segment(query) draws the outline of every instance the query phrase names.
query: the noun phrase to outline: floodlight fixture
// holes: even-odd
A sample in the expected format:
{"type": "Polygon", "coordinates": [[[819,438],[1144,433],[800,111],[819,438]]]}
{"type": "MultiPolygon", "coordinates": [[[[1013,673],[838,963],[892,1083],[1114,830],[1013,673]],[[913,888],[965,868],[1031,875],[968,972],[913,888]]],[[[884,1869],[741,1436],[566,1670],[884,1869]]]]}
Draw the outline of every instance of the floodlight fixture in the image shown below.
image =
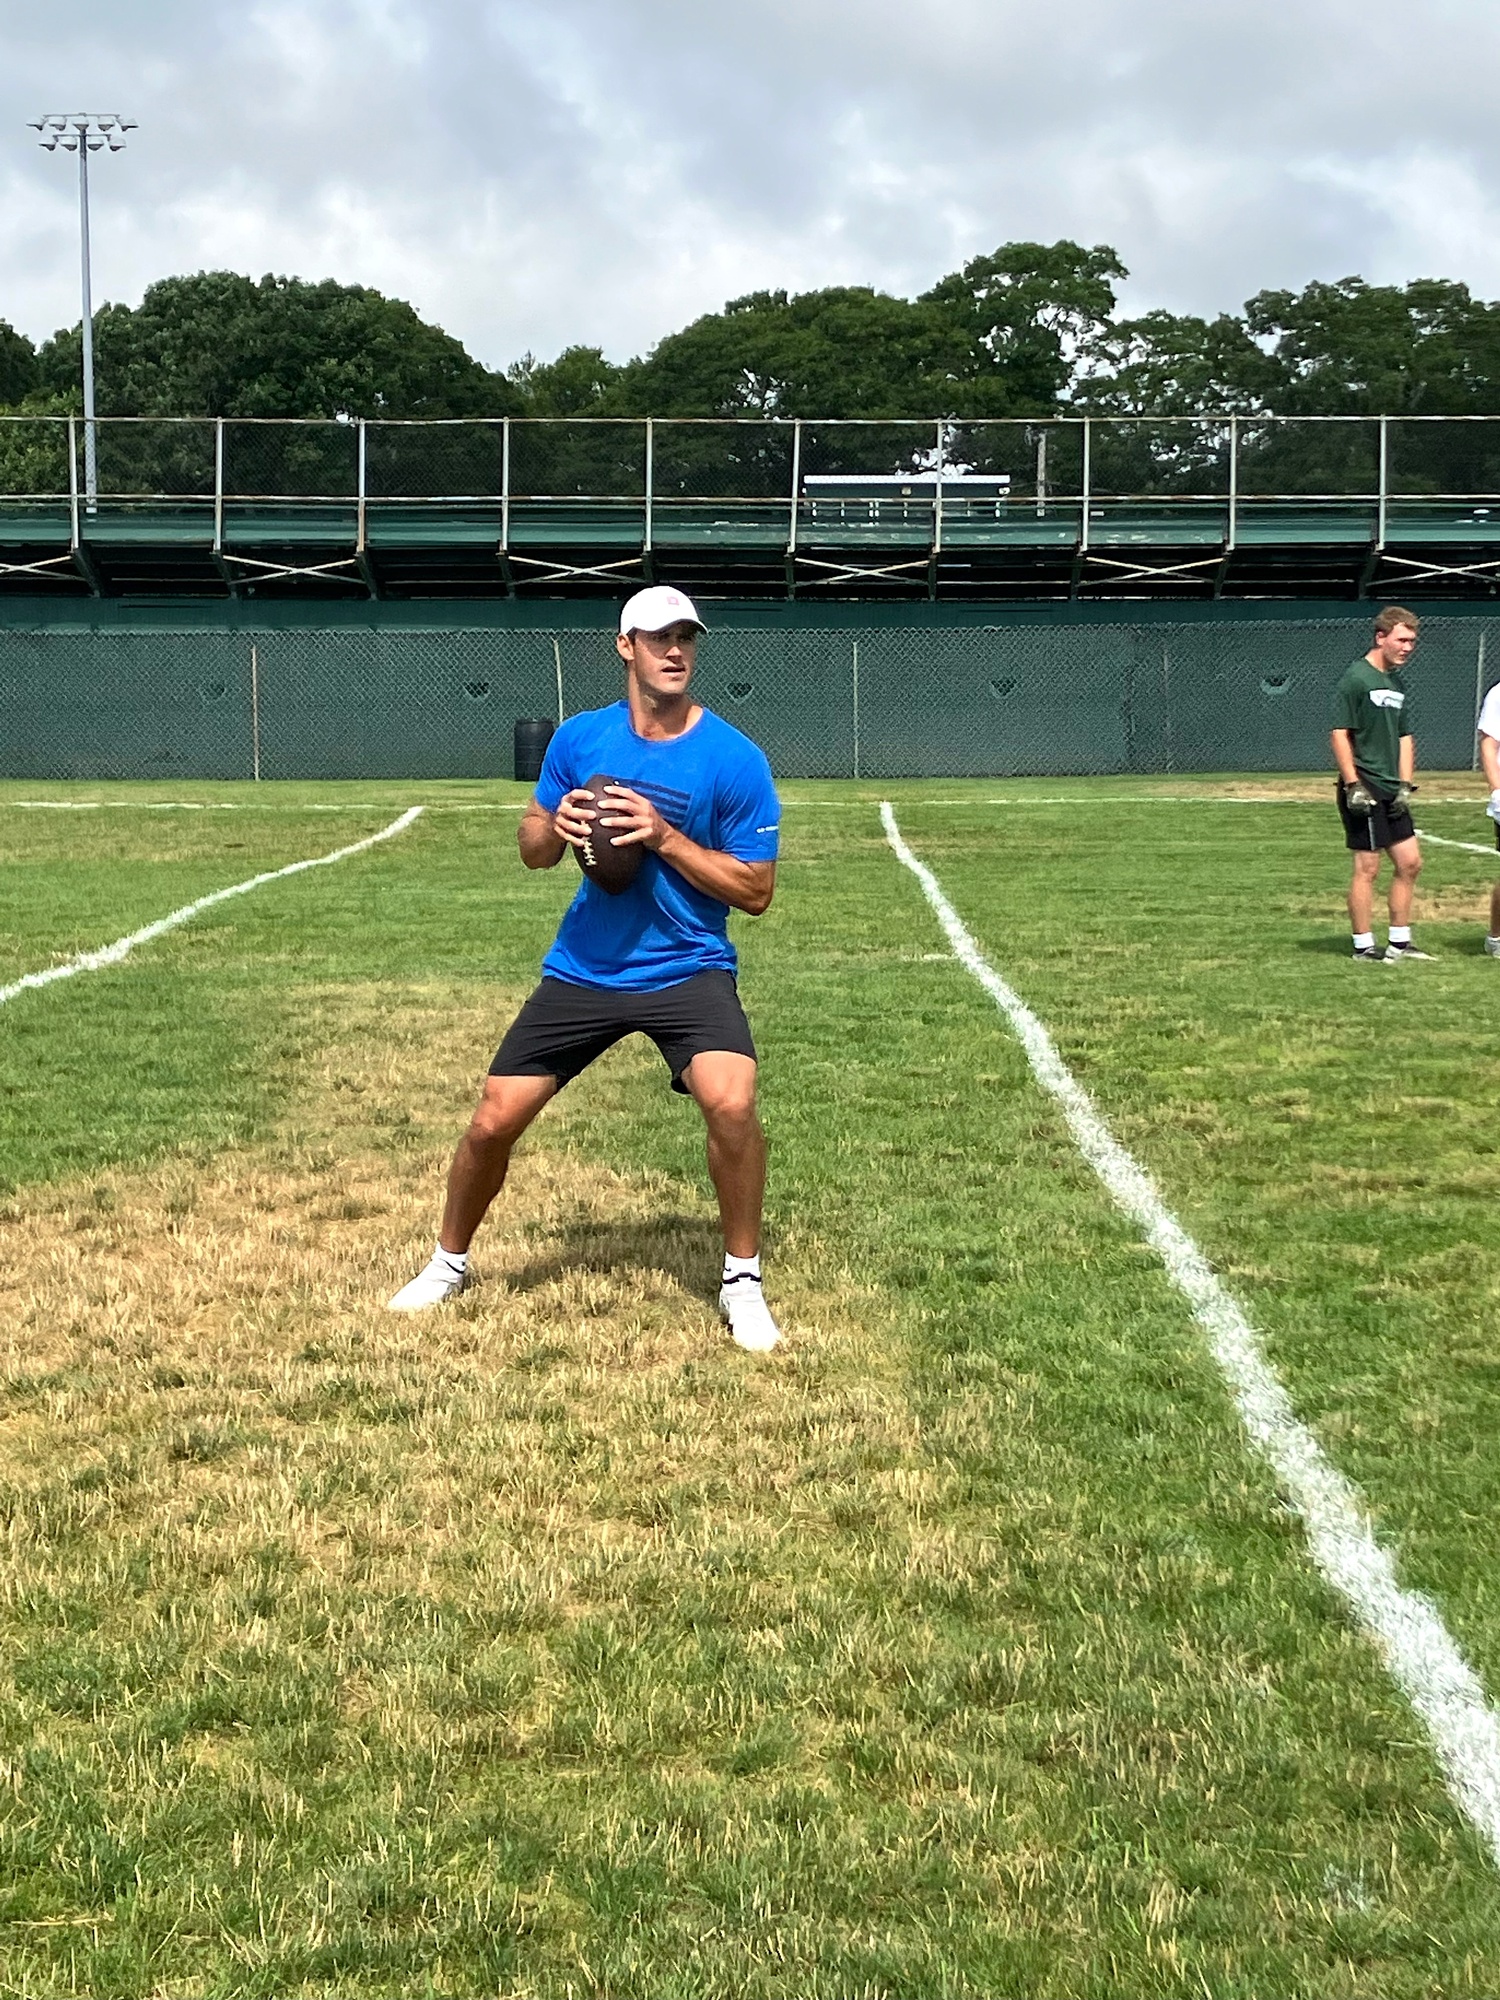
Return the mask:
{"type": "Polygon", "coordinates": [[[96,512],[98,491],[91,288],[88,176],[88,157],[91,152],[124,150],[127,133],[137,129],[137,123],[114,113],[70,112],[45,114],[30,126],[40,134],[39,145],[50,152],[59,150],[78,154],[82,291],[82,367],[85,431],[85,492],[88,511],[96,512]]]}

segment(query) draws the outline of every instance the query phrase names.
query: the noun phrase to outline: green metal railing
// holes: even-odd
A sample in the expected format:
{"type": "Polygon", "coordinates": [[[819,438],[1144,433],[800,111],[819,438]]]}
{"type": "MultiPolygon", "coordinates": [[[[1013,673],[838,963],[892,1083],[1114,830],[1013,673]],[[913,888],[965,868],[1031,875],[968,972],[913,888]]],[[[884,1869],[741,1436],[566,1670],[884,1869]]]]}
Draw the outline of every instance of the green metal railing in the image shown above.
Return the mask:
{"type": "MultiPolygon", "coordinates": [[[[1039,510],[1091,502],[1219,502],[1231,510],[1267,502],[1352,502],[1383,507],[1405,498],[1500,504],[1500,417],[1254,417],[1215,418],[1093,417],[924,422],[783,419],[513,418],[418,421],[289,419],[98,418],[98,502],[148,501],[225,506],[296,500],[329,505],[504,505],[510,501],[630,502],[647,512],[681,503],[780,506],[791,534],[814,481],[850,477],[924,478],[932,501],[963,506],[969,479],[1003,480],[1009,502],[1039,510]]],[[[81,478],[83,420],[75,417],[0,416],[0,504],[30,501],[88,511],[81,478]]]]}
{"type": "Polygon", "coordinates": [[[1500,417],[1061,417],[1038,420],[879,422],[825,420],[509,418],[440,421],[116,418],[96,420],[97,491],[80,480],[85,424],[78,417],[0,417],[0,574],[13,584],[71,566],[87,572],[89,543],[133,535],[206,550],[228,580],[330,579],[378,588],[367,560],[373,547],[411,546],[444,533],[497,553],[508,584],[607,583],[681,549],[747,550],[820,584],[908,581],[966,548],[1064,550],[1101,583],[1193,582],[1252,548],[1322,541],[1366,548],[1377,561],[1392,547],[1420,543],[1386,567],[1424,583],[1459,577],[1488,586],[1500,568],[1500,417]],[[321,558],[249,553],[254,543],[323,544],[321,558]]]}

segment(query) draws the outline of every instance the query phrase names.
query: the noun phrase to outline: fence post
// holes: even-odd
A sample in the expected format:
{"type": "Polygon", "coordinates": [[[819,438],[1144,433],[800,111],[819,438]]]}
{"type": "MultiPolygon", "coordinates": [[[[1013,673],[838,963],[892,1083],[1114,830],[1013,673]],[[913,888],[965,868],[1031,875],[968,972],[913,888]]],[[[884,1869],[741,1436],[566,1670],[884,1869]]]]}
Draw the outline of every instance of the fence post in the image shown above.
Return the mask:
{"type": "Polygon", "coordinates": [[[1036,475],[1036,513],[1039,518],[1044,518],[1046,513],[1047,481],[1047,454],[1048,432],[1044,426],[1039,433],[1037,444],[1036,475]]]}
{"type": "Polygon", "coordinates": [[[1237,543],[1238,487],[1238,418],[1232,415],[1229,420],[1229,440],[1230,444],[1229,463],[1228,529],[1226,553],[1234,550],[1237,543]]]}
{"type": "Polygon", "coordinates": [[[1383,551],[1386,542],[1387,526],[1388,450],[1388,419],[1383,415],[1379,420],[1379,477],[1376,552],[1383,551]]]}
{"type": "Polygon", "coordinates": [[[362,417],[358,419],[357,454],[357,553],[362,555],[366,552],[367,538],[367,433],[366,420],[362,417]]]}
{"type": "Polygon", "coordinates": [[[654,465],[654,419],[648,415],[645,420],[645,508],[643,556],[650,557],[653,545],[654,465]]]}
{"type": "Polygon", "coordinates": [[[1168,640],[1163,640],[1162,647],[1163,732],[1166,752],[1166,766],[1168,774],[1175,773],[1175,752],[1170,673],[1170,646],[1168,640]]]}
{"type": "Polygon", "coordinates": [[[67,419],[69,455],[69,484],[71,551],[76,555],[81,545],[77,441],[77,420],[71,414],[67,419]]]}
{"type": "Polygon", "coordinates": [[[556,686],[557,718],[559,727],[565,719],[563,691],[563,683],[560,641],[557,635],[553,634],[551,640],[554,658],[556,686]]]}
{"type": "Polygon", "coordinates": [[[221,416],[215,419],[214,523],[213,552],[216,556],[222,552],[224,509],[224,420],[221,416]]]}
{"type": "Polygon", "coordinates": [[[507,416],[502,419],[502,479],[501,508],[502,514],[500,552],[502,559],[508,555],[510,512],[511,458],[511,418],[507,416]]]}
{"type": "Polygon", "coordinates": [[[852,643],[852,680],[853,778],[858,780],[860,776],[860,718],[859,643],[856,637],[852,643]]]}
{"type": "Polygon", "coordinates": [[[1478,771],[1481,763],[1478,747],[1478,716],[1485,691],[1484,687],[1486,656],[1487,629],[1481,625],[1478,642],[1476,660],[1475,699],[1475,722],[1471,755],[1471,770],[1478,771]]]}
{"type": "Polygon", "coordinates": [[[259,782],[261,778],[259,700],[258,673],[258,645],[252,641],[250,654],[251,668],[252,726],[252,768],[254,781],[259,782]]]}
{"type": "Polygon", "coordinates": [[[786,504],[786,593],[792,597],[796,592],[796,515],[802,479],[802,418],[795,416],[792,420],[792,493],[786,504]]]}
{"type": "Polygon", "coordinates": [[[1082,420],[1082,502],[1079,553],[1086,553],[1089,547],[1091,488],[1091,420],[1085,416],[1082,420]]]}

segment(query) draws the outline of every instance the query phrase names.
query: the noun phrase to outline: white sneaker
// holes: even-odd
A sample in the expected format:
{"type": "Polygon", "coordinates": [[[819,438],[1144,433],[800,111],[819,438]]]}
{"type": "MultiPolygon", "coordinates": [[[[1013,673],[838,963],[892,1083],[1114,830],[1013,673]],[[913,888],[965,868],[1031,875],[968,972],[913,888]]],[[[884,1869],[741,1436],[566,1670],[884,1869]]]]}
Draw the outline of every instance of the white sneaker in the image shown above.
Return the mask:
{"type": "Polygon", "coordinates": [[[779,1329],[765,1301],[761,1284],[752,1278],[741,1278],[722,1286],[719,1296],[719,1309],[736,1344],[748,1351],[762,1353],[774,1349],[780,1337],[779,1329]]]}
{"type": "Polygon", "coordinates": [[[456,1276],[450,1268],[433,1259],[427,1267],[398,1291],[388,1302],[388,1310],[403,1312],[420,1311],[436,1306],[456,1296],[466,1288],[467,1276],[456,1276]]]}
{"type": "Polygon", "coordinates": [[[1486,955],[1493,957],[1500,958],[1500,937],[1492,935],[1487,935],[1484,941],[1484,951],[1486,955]]]}
{"type": "Polygon", "coordinates": [[[1394,964],[1409,961],[1431,962],[1435,955],[1427,953],[1410,944],[1402,945],[1388,944],[1384,957],[1385,962],[1394,964]]]}

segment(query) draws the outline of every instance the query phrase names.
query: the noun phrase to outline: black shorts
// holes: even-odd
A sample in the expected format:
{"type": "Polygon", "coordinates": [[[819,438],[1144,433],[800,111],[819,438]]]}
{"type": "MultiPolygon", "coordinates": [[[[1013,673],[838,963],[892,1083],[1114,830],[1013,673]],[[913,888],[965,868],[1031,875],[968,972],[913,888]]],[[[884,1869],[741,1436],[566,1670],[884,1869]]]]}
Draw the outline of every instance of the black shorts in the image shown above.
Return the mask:
{"type": "Polygon", "coordinates": [[[529,997],[503,1039],[488,1072],[496,1076],[553,1076],[561,1088],[622,1038],[637,1031],[651,1037],[669,1067],[673,1089],[687,1095],[682,1073],[700,1052],[731,1052],[756,1060],[756,1052],[732,973],[711,969],[667,988],[641,992],[589,988],[546,976],[529,997]]]}
{"type": "Polygon", "coordinates": [[[1355,851],[1384,851],[1399,843],[1416,837],[1416,830],[1410,813],[1404,809],[1395,809],[1379,799],[1371,813],[1352,812],[1346,801],[1344,782],[1340,779],[1336,785],[1337,802],[1346,837],[1346,848],[1355,851]]]}

